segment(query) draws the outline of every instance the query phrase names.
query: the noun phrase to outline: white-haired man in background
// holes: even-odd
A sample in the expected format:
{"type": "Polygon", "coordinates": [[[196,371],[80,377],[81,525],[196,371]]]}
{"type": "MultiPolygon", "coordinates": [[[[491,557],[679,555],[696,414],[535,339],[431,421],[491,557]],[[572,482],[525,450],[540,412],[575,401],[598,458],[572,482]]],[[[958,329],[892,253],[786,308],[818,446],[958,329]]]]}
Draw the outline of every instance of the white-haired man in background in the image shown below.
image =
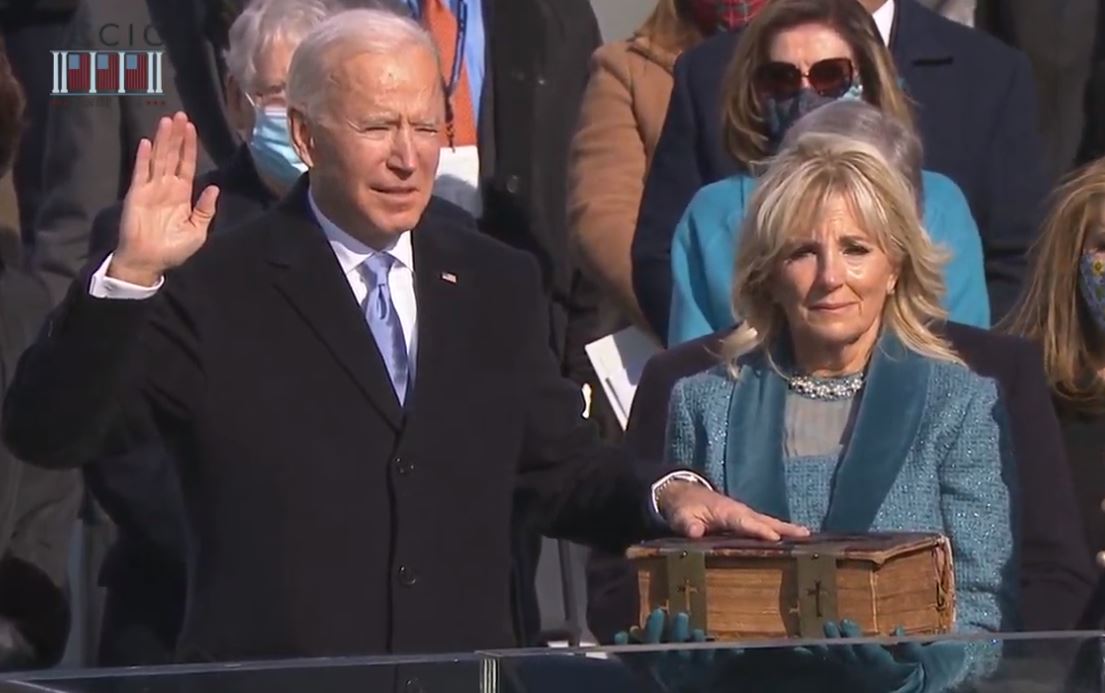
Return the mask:
{"type": "Polygon", "coordinates": [[[545,532],[614,548],[659,530],[691,535],[724,530],[771,539],[807,533],[717,494],[688,472],[644,473],[617,450],[602,447],[583,418],[579,389],[562,378],[549,339],[538,269],[530,257],[479,234],[467,213],[430,197],[446,120],[437,53],[427,32],[406,17],[359,9],[328,19],[301,43],[292,60],[287,87],[292,138],[309,171],[274,209],[204,245],[219,191],[207,187],[192,206],[196,133],[183,114],[162,121],[153,142],[140,143],[115,251],[77,283],[19,367],[4,408],[4,438],[24,459],[53,468],[78,465],[102,444],[105,432],[129,418],[152,419],[179,461],[190,532],[188,609],[177,653],[186,660],[469,650],[513,645],[509,591],[511,514],[517,501],[545,532]]]}

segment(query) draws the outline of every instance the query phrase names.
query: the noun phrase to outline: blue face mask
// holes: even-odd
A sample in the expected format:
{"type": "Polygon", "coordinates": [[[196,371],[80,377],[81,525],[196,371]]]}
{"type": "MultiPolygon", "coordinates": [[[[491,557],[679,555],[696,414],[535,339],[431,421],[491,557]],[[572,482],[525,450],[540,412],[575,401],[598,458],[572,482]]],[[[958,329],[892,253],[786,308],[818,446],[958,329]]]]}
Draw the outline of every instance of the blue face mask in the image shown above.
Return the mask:
{"type": "Polygon", "coordinates": [[[1088,310],[1100,330],[1105,331],[1105,261],[1098,257],[1097,253],[1089,252],[1083,254],[1080,260],[1079,285],[1081,295],[1088,310]]]}
{"type": "MultiPolygon", "coordinates": [[[[771,141],[775,143],[781,142],[787,131],[802,117],[822,106],[832,103],[838,99],[830,96],[823,96],[809,88],[803,88],[793,96],[783,99],[768,97],[764,98],[763,104],[764,118],[771,141]]],[[[854,83],[839,99],[844,100],[861,100],[863,93],[862,86],[854,83]]]]}
{"type": "Polygon", "coordinates": [[[284,185],[290,186],[307,170],[307,166],[300,158],[292,146],[286,110],[280,107],[255,108],[255,123],[249,145],[254,162],[261,173],[284,185]]]}

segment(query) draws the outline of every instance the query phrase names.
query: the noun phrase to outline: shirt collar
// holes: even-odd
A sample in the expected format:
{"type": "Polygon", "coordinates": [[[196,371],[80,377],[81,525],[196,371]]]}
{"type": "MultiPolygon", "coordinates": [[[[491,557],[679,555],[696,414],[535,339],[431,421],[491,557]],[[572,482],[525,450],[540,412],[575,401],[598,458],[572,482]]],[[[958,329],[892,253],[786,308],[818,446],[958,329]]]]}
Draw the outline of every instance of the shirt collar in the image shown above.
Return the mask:
{"type": "Polygon", "coordinates": [[[889,47],[892,32],[895,14],[895,0],[887,0],[882,6],[872,14],[874,20],[883,39],[885,44],[889,47]]]}
{"type": "Polygon", "coordinates": [[[389,253],[399,264],[414,272],[414,265],[411,232],[407,231],[398,236],[389,247],[379,250],[370,247],[341,229],[325,216],[318,207],[312,192],[309,187],[308,192],[309,205],[329,243],[345,276],[357,269],[369,258],[379,252],[389,253]]]}

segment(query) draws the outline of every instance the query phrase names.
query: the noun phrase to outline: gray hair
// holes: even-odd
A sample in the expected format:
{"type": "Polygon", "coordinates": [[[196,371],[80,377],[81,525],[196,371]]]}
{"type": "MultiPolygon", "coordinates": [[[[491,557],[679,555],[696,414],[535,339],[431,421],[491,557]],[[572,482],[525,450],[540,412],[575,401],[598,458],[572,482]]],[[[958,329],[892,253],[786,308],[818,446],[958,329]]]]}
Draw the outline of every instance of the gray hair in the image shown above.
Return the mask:
{"type": "Polygon", "coordinates": [[[780,146],[780,151],[794,145],[803,135],[811,133],[842,136],[874,147],[892,167],[902,174],[913,187],[918,204],[921,209],[923,197],[922,171],[923,151],[919,137],[909,125],[869,104],[859,100],[838,100],[814,110],[800,119],[789,129],[780,146]]]}
{"type": "Polygon", "coordinates": [[[253,0],[235,20],[229,29],[228,46],[224,54],[228,71],[248,94],[255,86],[257,59],[277,41],[284,41],[293,49],[318,25],[340,8],[333,0],[253,0]]]}
{"type": "Polygon", "coordinates": [[[323,110],[334,66],[333,59],[335,53],[366,53],[376,55],[393,54],[405,48],[418,47],[426,50],[438,61],[438,51],[431,35],[414,20],[391,11],[376,9],[352,9],[337,14],[316,27],[302,42],[294,54],[289,71],[286,90],[288,106],[301,112],[310,120],[317,121],[323,110]]]}

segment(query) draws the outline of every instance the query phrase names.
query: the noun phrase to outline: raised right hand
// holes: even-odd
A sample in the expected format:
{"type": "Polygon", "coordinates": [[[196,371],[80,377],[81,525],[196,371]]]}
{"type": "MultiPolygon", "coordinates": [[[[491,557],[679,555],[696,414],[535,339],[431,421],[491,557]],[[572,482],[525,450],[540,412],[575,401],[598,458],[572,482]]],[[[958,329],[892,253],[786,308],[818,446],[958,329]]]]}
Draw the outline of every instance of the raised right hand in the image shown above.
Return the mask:
{"type": "Polygon", "coordinates": [[[131,185],[123,203],[118,244],[107,272],[108,276],[142,286],[153,286],[169,270],[181,264],[194,254],[205,242],[219,192],[217,187],[211,185],[203,191],[194,208],[191,203],[197,156],[197,137],[195,128],[183,112],[177,112],[172,118],[164,117],[160,120],[153,142],[143,138],[138,146],[131,185]]]}

